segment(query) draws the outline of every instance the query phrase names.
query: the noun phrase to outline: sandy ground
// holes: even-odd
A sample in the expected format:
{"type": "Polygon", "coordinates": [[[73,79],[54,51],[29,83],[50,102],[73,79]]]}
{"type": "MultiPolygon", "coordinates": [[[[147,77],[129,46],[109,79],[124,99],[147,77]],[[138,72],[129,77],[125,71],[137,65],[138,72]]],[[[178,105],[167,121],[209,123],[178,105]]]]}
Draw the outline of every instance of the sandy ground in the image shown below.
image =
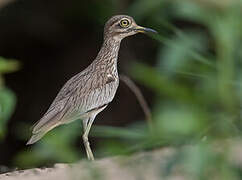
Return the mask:
{"type": "MultiPolygon", "coordinates": [[[[93,162],[83,160],[74,164],[55,164],[53,168],[38,168],[9,172],[4,174],[0,174],[0,180],[70,180],[132,180],[156,180],[160,179],[171,180],[186,180],[195,179],[188,176],[184,171],[183,167],[176,166],[170,170],[167,168],[174,158],[176,154],[176,149],[172,148],[164,148],[153,151],[138,153],[131,156],[121,156],[108,158],[98,159],[93,162]],[[169,172],[169,175],[166,173],[169,172]]],[[[211,147],[213,150],[213,152],[218,154],[222,152],[226,152],[228,160],[233,166],[242,168],[242,142],[241,138],[236,140],[223,140],[223,141],[214,143],[211,147]]],[[[192,145],[183,147],[184,148],[193,149],[191,148],[195,148],[192,145]]],[[[220,171],[215,169],[215,173],[220,173],[220,171]]]]}
{"type": "MultiPolygon", "coordinates": [[[[85,161],[81,161],[77,163],[73,164],[57,164],[52,168],[38,168],[11,172],[0,175],[0,180],[53,180],[51,179],[60,180],[71,180],[69,179],[78,180],[89,180],[93,179],[98,180],[98,179],[131,180],[138,180],[136,179],[145,180],[153,180],[160,179],[161,174],[159,168],[166,163],[166,159],[170,157],[175,151],[166,147],[165,149],[153,151],[152,152],[140,153],[132,157],[128,157],[122,156],[117,157],[100,159],[93,162],[85,161]],[[158,163],[158,166],[153,166],[158,163]]],[[[180,175],[175,175],[168,180],[184,180],[180,175]]]]}

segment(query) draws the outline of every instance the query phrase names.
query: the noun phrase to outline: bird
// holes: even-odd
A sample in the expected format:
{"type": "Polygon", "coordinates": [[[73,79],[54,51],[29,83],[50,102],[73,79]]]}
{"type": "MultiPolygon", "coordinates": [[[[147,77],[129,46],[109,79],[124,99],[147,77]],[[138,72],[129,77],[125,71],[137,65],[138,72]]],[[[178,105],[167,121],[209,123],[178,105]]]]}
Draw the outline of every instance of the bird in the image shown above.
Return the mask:
{"type": "Polygon", "coordinates": [[[155,30],[137,25],[134,19],[127,15],[114,15],[106,23],[104,27],[103,39],[103,43],[97,56],[88,67],[68,80],[61,89],[52,103],[49,108],[40,120],[33,126],[31,138],[28,140],[27,145],[33,144],[42,138],[49,131],[58,126],[72,122],[79,119],[82,120],[83,133],[82,138],[88,160],[94,161],[94,156],[89,143],[88,136],[92,125],[97,115],[106,108],[113,99],[119,85],[119,77],[117,67],[118,54],[121,41],[126,37],[139,33],[144,33],[148,32],[157,33],[155,30]]]}

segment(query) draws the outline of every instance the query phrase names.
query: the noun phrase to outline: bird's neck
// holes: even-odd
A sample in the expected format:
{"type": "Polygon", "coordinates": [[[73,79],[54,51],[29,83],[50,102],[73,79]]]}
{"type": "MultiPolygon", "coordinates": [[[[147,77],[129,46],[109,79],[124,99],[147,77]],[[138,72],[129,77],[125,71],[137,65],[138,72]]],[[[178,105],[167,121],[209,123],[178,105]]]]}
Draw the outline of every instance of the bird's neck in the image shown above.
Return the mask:
{"type": "Polygon", "coordinates": [[[121,40],[113,39],[115,38],[110,37],[105,39],[101,48],[95,60],[95,63],[100,67],[105,66],[115,66],[116,68],[117,64],[118,54],[120,46],[121,40]]]}

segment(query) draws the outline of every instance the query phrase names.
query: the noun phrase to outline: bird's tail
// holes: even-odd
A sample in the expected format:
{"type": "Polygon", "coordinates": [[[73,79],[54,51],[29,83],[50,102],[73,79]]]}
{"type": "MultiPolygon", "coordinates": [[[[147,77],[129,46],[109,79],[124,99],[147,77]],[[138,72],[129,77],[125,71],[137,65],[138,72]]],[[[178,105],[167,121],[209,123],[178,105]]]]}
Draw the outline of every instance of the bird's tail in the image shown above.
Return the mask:
{"type": "Polygon", "coordinates": [[[63,117],[62,114],[57,111],[53,111],[51,112],[47,112],[34,126],[31,137],[27,143],[27,145],[32,144],[33,144],[42,138],[47,132],[51,130],[57,126],[61,124],[61,118],[63,117]]]}
{"type": "Polygon", "coordinates": [[[37,129],[36,131],[36,128],[34,128],[33,133],[31,137],[27,143],[25,144],[28,145],[33,144],[42,138],[46,133],[54,128],[59,125],[61,124],[59,123],[52,124],[53,122],[51,121],[47,123],[43,126],[42,127],[41,129],[37,129]]]}
{"type": "Polygon", "coordinates": [[[26,144],[27,145],[33,144],[42,138],[47,132],[38,132],[40,133],[33,134],[26,144]]]}

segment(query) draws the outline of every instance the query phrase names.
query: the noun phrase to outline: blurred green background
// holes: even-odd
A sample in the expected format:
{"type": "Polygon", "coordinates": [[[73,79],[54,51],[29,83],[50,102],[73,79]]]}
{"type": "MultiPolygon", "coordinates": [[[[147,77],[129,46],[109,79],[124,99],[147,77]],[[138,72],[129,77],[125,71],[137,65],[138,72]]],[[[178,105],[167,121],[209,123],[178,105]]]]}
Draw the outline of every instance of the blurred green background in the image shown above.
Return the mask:
{"type": "Polygon", "coordinates": [[[16,167],[23,168],[41,166],[47,166],[57,162],[75,162],[85,157],[81,140],[82,129],[80,121],[54,129],[39,142],[32,146],[25,146],[26,141],[30,136],[30,126],[38,120],[48,107],[58,91],[66,80],[86,67],[95,57],[102,43],[102,29],[105,22],[110,16],[118,14],[127,14],[134,17],[138,24],[155,29],[160,33],[149,37],[141,34],[125,39],[122,43],[120,52],[119,65],[120,72],[127,74],[139,85],[151,107],[154,125],[152,130],[149,129],[142,111],[132,93],[125,85],[121,84],[115,99],[104,112],[98,115],[90,134],[90,139],[95,155],[100,158],[123,154],[130,155],[136,152],[145,151],[166,147],[173,147],[178,150],[171,162],[169,168],[178,164],[186,164],[185,169],[189,174],[200,179],[242,179],[242,167],[232,163],[227,154],[230,148],[226,141],[232,139],[239,142],[241,137],[242,73],[242,40],[242,0],[103,0],[77,1],[17,0],[1,7],[0,14],[0,125],[0,164],[12,168],[16,167]],[[212,147],[216,142],[223,152],[217,154],[212,147]],[[194,145],[192,149],[183,149],[183,145],[194,145]],[[212,172],[213,176],[207,177],[208,173],[212,172]]]}

